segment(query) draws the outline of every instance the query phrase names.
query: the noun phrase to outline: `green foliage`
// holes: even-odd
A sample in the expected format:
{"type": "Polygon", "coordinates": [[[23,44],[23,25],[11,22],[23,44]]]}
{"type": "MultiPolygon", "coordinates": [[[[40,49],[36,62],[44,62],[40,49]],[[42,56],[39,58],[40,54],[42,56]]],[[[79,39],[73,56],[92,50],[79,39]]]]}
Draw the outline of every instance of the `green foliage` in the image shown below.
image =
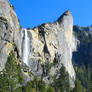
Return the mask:
{"type": "Polygon", "coordinates": [[[27,85],[23,87],[23,92],[33,92],[30,90],[35,89],[36,92],[47,92],[46,85],[44,81],[40,80],[38,80],[38,78],[34,76],[34,80],[27,83],[27,85]]]}
{"type": "Polygon", "coordinates": [[[47,92],[55,92],[55,89],[50,85],[48,85],[47,92]]]}
{"type": "Polygon", "coordinates": [[[48,76],[50,72],[50,70],[52,66],[52,63],[51,65],[50,61],[45,62],[47,63],[41,65],[43,70],[43,73],[41,77],[43,78],[43,76],[48,76]]]}
{"type": "Polygon", "coordinates": [[[80,68],[78,65],[74,65],[74,66],[76,73],[76,79],[77,79],[75,83],[76,85],[73,91],[73,92],[92,92],[92,69],[90,65],[83,65],[85,64],[81,65],[80,68]],[[80,88],[80,91],[79,90],[80,88]]]}
{"type": "Polygon", "coordinates": [[[46,85],[47,84],[43,81],[42,80],[38,81],[38,88],[40,92],[47,92],[46,85]]]}
{"type": "Polygon", "coordinates": [[[45,63],[44,67],[46,71],[46,75],[48,75],[50,71],[51,67],[51,63],[49,61],[45,63]]]}
{"type": "MultiPolygon", "coordinates": [[[[34,79],[34,80],[29,81],[26,86],[22,86],[23,80],[23,78],[21,74],[20,66],[17,65],[14,51],[11,51],[11,52],[6,63],[5,68],[4,70],[0,72],[0,92],[92,92],[92,69],[89,64],[88,66],[83,65],[79,67],[79,66],[75,64],[74,66],[76,74],[75,88],[71,91],[70,86],[69,80],[69,76],[68,72],[66,72],[65,68],[62,64],[62,66],[58,72],[59,76],[55,75],[53,79],[53,83],[48,85],[43,81],[43,78],[39,79],[35,76],[31,73],[31,75],[33,75],[34,79]]],[[[46,75],[48,75],[52,66],[53,65],[57,64],[55,63],[56,64],[50,64],[52,63],[48,62],[44,64],[43,67],[46,71],[46,75]]],[[[57,61],[58,63],[58,60],[57,61]]]]}
{"type": "Polygon", "coordinates": [[[22,87],[21,82],[22,84],[22,78],[20,68],[21,67],[17,66],[15,55],[14,51],[11,51],[11,52],[6,63],[5,68],[0,74],[0,90],[3,90],[0,92],[22,92],[22,87]]]}
{"type": "Polygon", "coordinates": [[[65,68],[62,64],[61,70],[60,68],[60,73],[59,77],[54,79],[54,81],[53,86],[54,86],[56,90],[63,92],[66,92],[64,91],[69,92],[70,92],[70,87],[69,80],[69,76],[68,72],[66,72],[65,68]]]}
{"type": "Polygon", "coordinates": [[[33,90],[32,87],[32,82],[28,82],[26,86],[23,86],[22,91],[25,92],[31,92],[33,90]]]}
{"type": "Polygon", "coordinates": [[[82,92],[82,86],[80,81],[78,80],[76,80],[75,85],[75,89],[74,87],[73,92],[82,92]]]}
{"type": "Polygon", "coordinates": [[[8,20],[3,17],[0,17],[1,20],[6,21],[8,20]]]}

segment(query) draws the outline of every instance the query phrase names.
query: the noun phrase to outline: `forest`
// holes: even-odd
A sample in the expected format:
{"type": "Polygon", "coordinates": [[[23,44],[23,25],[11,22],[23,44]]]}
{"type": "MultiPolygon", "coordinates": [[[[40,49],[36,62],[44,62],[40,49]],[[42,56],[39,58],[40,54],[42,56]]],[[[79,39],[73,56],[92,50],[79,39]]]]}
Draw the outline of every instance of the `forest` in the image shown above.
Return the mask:
{"type": "Polygon", "coordinates": [[[41,77],[40,81],[35,75],[34,78],[34,79],[30,81],[24,86],[23,83],[24,80],[22,76],[21,70],[19,65],[17,65],[17,61],[15,57],[15,52],[13,51],[11,51],[10,56],[9,54],[8,60],[7,62],[4,70],[0,72],[0,92],[92,92],[92,69],[90,65],[85,66],[83,63],[81,66],[79,66],[76,64],[74,64],[74,68],[76,73],[75,88],[73,89],[71,89],[69,82],[69,76],[68,72],[66,72],[65,68],[62,64],[62,66],[60,70],[60,74],[57,79],[55,75],[53,78],[53,82],[50,84],[46,84],[42,77],[41,77]]]}

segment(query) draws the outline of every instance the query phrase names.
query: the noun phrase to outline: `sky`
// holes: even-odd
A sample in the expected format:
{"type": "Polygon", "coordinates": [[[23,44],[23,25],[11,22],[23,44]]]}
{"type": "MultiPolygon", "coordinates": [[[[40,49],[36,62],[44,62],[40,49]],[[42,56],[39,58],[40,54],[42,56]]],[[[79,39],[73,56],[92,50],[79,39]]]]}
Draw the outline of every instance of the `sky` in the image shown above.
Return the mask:
{"type": "Polygon", "coordinates": [[[43,23],[52,22],[56,21],[59,17],[60,15],[61,17],[62,13],[69,9],[71,10],[73,17],[74,25],[85,26],[85,27],[88,26],[92,25],[92,0],[10,0],[11,4],[15,7],[15,9],[17,16],[20,21],[21,26],[24,28],[30,28],[28,27],[32,28],[39,25],[43,23]]]}

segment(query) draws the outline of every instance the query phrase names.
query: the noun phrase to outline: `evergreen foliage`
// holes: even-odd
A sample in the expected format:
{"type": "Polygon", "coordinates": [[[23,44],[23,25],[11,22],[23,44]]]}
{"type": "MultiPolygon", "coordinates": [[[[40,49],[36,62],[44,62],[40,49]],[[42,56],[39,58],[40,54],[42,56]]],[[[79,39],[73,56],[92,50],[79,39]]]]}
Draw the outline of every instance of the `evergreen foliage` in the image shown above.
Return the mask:
{"type": "Polygon", "coordinates": [[[24,87],[23,88],[23,92],[32,92],[29,90],[34,89],[35,89],[36,92],[70,92],[69,78],[69,76],[68,72],[66,72],[65,68],[62,64],[62,66],[60,70],[60,74],[58,78],[54,77],[54,79],[53,83],[48,85],[42,80],[38,80],[37,77],[34,77],[34,80],[27,83],[28,84],[24,87]]]}
{"type": "Polygon", "coordinates": [[[74,65],[74,66],[76,73],[76,80],[75,85],[76,83],[74,90],[73,88],[73,92],[92,92],[92,69],[90,65],[85,65],[83,64],[79,67],[78,65],[74,65]]]}
{"type": "Polygon", "coordinates": [[[53,88],[50,84],[47,89],[47,92],[55,92],[54,86],[53,88]]]}
{"type": "Polygon", "coordinates": [[[0,92],[22,92],[22,87],[21,82],[22,84],[22,78],[21,74],[20,67],[17,65],[14,51],[11,51],[11,52],[6,63],[5,68],[2,72],[1,70],[0,77],[0,92]]]}
{"type": "Polygon", "coordinates": [[[80,81],[78,80],[76,80],[75,85],[75,89],[74,87],[73,92],[82,92],[82,86],[80,81]]]}
{"type": "MultiPolygon", "coordinates": [[[[20,66],[18,66],[16,60],[14,51],[11,51],[11,52],[6,63],[5,68],[6,69],[2,69],[4,70],[0,72],[0,92],[92,92],[92,69],[90,65],[84,65],[84,64],[79,67],[78,65],[74,64],[74,66],[76,74],[75,88],[72,90],[70,89],[69,76],[68,72],[66,72],[65,68],[62,64],[62,68],[61,66],[59,73],[58,71],[59,75],[60,76],[55,75],[53,78],[53,82],[51,84],[47,85],[43,79],[44,78],[39,79],[35,76],[34,75],[34,79],[28,82],[26,86],[22,86],[23,80],[23,78],[21,72],[20,66]]],[[[43,66],[46,70],[46,75],[48,75],[51,67],[54,64],[51,64],[48,62],[43,66]]]]}
{"type": "Polygon", "coordinates": [[[65,68],[62,63],[62,67],[60,69],[60,73],[59,77],[54,79],[54,86],[57,91],[64,92],[70,92],[70,87],[69,80],[69,76],[68,72],[66,72],[65,68]]]}

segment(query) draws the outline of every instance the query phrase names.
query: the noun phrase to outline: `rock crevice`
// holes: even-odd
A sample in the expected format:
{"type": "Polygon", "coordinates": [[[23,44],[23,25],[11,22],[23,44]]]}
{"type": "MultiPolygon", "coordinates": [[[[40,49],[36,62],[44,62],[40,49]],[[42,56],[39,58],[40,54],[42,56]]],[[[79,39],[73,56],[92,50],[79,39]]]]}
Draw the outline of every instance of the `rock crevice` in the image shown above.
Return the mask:
{"type": "MultiPolygon", "coordinates": [[[[26,34],[28,38],[28,42],[25,42],[24,37],[26,35],[22,35],[23,37],[22,37],[23,41],[21,42],[21,31],[18,19],[14,10],[12,7],[13,6],[9,4],[8,0],[0,0],[0,66],[0,71],[3,69],[7,60],[7,58],[11,50],[14,49],[13,44],[10,43],[14,43],[16,46],[17,53],[21,60],[24,56],[23,52],[24,50],[24,48],[26,48],[25,43],[29,45],[28,48],[31,48],[29,49],[25,49],[26,50],[27,50],[26,54],[27,60],[26,58],[28,65],[29,69],[34,75],[39,76],[37,75],[42,75],[45,70],[43,72],[43,65],[49,62],[50,64],[54,62],[59,55],[59,61],[55,68],[54,65],[50,70],[50,72],[47,77],[46,75],[44,78],[45,81],[48,82],[48,77],[55,75],[59,70],[61,66],[61,64],[63,64],[68,72],[70,77],[71,82],[72,80],[71,84],[75,81],[72,81],[75,80],[75,72],[73,68],[72,61],[72,52],[76,50],[76,40],[74,35],[73,34],[73,19],[72,15],[70,11],[66,11],[56,22],[52,23],[46,23],[39,26],[33,29],[29,29],[29,30],[24,29],[26,32],[27,30],[26,34]]],[[[22,59],[21,61],[23,61],[22,59]]]]}

